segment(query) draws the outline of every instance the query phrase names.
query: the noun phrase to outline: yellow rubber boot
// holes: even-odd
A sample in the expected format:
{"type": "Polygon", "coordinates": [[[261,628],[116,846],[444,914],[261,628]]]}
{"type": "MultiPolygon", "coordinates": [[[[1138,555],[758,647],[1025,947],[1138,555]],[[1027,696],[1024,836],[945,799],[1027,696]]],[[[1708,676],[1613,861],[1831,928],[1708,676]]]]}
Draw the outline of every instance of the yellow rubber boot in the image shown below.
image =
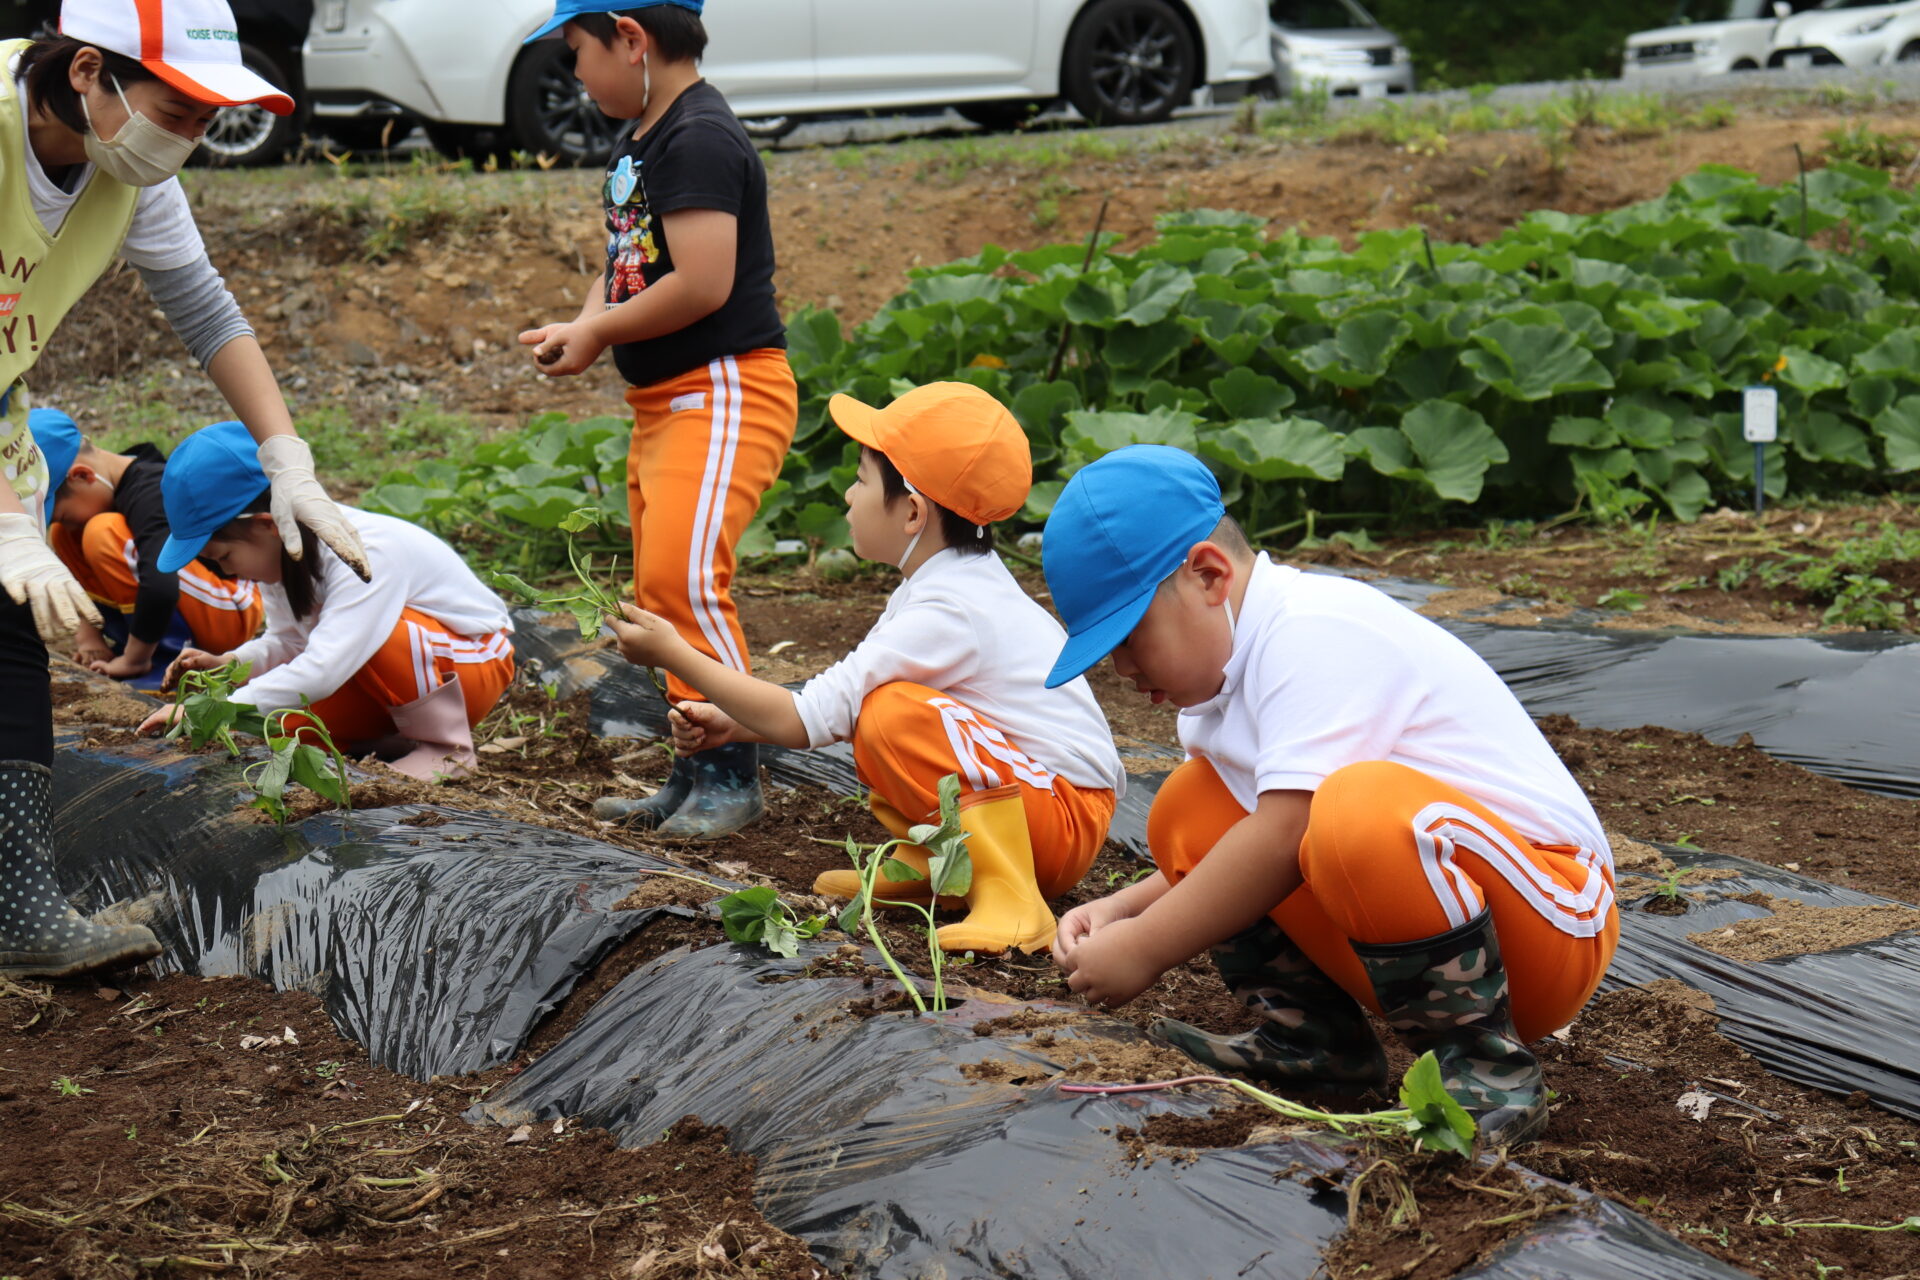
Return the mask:
{"type": "Polygon", "coordinates": [[[959,803],[959,820],[968,837],[967,845],[972,865],[972,884],[966,899],[971,910],[965,920],[941,927],[936,935],[943,951],[995,953],[1014,947],[1027,952],[1049,951],[1055,935],[1056,920],[1037,886],[1031,843],[1019,786],[1010,785],[963,796],[959,803]]]}
{"type": "MultiPolygon", "coordinates": [[[[876,903],[897,902],[926,904],[930,898],[928,879],[892,882],[880,873],[875,880],[873,898],[876,903]]],[[[860,874],[850,868],[825,872],[817,876],[812,892],[825,897],[850,900],[860,892],[861,883],[860,874]]],[[[896,838],[905,838],[912,824],[895,807],[876,795],[870,799],[870,808],[875,818],[896,838]]],[[[919,871],[924,878],[928,873],[928,854],[919,846],[900,846],[890,855],[919,871]]]]}

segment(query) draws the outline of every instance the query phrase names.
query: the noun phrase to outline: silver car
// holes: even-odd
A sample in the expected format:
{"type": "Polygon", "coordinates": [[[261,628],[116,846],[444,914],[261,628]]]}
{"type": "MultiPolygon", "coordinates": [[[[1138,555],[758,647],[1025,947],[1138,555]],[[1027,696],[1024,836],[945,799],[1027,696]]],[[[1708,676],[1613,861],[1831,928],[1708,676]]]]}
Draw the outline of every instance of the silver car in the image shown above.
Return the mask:
{"type": "Polygon", "coordinates": [[[1276,85],[1282,98],[1320,88],[1334,96],[1381,97],[1411,93],[1416,85],[1410,53],[1397,36],[1380,25],[1356,0],[1273,0],[1270,6],[1276,85]]]}

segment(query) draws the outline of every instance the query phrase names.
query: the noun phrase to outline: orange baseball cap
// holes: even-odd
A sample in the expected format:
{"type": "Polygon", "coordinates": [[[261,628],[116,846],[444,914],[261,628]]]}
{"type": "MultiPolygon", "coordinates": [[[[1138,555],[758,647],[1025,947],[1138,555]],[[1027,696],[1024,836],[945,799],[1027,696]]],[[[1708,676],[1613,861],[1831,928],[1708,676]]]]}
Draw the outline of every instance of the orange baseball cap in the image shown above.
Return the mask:
{"type": "Polygon", "coordinates": [[[1025,504],[1032,482],[1031,454],[1025,432],[1011,412],[986,391],[966,383],[936,382],[914,389],[879,410],[843,393],[832,397],[827,408],[835,423],[852,439],[886,456],[914,490],[976,525],[986,525],[1012,516],[1025,504]]]}

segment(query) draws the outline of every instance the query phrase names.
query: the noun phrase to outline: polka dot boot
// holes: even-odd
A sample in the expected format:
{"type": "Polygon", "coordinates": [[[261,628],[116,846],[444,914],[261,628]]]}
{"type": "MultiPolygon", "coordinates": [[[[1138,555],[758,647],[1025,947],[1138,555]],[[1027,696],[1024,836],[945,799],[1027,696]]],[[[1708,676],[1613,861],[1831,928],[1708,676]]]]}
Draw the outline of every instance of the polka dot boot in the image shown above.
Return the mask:
{"type": "Polygon", "coordinates": [[[60,978],[157,956],[162,948],[150,930],[139,925],[110,927],[97,924],[76,913],[59,890],[49,860],[48,835],[51,825],[51,771],[43,765],[25,761],[0,761],[0,975],[60,978]]]}

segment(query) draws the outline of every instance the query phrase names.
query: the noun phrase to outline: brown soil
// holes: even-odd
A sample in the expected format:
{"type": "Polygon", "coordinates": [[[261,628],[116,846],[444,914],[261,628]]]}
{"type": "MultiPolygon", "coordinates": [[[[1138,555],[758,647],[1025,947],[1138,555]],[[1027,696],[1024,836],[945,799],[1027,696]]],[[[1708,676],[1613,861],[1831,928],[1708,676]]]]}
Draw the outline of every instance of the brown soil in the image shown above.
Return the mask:
{"type": "Polygon", "coordinates": [[[175,1270],[300,1277],[457,1275],[531,1277],[823,1277],[802,1242],[767,1225],[752,1202],[754,1160],[729,1150],[726,1131],[687,1117],[651,1146],[621,1151],[604,1132],[551,1124],[515,1131],[472,1127],[459,1113],[518,1065],[484,1077],[419,1083],[369,1065],[360,1047],[338,1037],[316,999],[297,993],[269,993],[250,980],[124,979],[114,988],[0,985],[0,1127],[0,1273],[63,1280],[101,1280],[175,1270]]]}
{"type": "Polygon", "coordinates": [[[1772,916],[1741,920],[1726,928],[1688,935],[1691,942],[1732,958],[1755,962],[1781,956],[1826,951],[1886,938],[1898,933],[1920,930],[1920,911],[1902,906],[1809,907],[1797,900],[1775,898],[1764,894],[1739,895],[1738,899],[1769,910],[1772,916]]]}

